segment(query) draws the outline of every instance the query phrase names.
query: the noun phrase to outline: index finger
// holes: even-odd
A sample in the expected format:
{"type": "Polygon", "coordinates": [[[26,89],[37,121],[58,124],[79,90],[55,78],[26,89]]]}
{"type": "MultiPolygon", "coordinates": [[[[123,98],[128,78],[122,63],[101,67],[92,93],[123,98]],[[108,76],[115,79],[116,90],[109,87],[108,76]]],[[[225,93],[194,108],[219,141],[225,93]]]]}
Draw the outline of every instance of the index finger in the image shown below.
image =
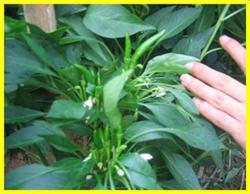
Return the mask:
{"type": "Polygon", "coordinates": [[[239,66],[244,73],[245,73],[246,65],[246,51],[244,47],[237,41],[236,40],[229,37],[225,35],[222,35],[219,40],[221,45],[224,49],[235,61],[239,66]]]}
{"type": "Polygon", "coordinates": [[[218,90],[241,102],[245,102],[246,98],[246,90],[244,85],[238,81],[232,78],[227,75],[217,71],[201,63],[197,62],[192,62],[194,63],[189,63],[185,65],[185,66],[191,70],[191,74],[195,76],[195,77],[209,85],[218,90]]]}

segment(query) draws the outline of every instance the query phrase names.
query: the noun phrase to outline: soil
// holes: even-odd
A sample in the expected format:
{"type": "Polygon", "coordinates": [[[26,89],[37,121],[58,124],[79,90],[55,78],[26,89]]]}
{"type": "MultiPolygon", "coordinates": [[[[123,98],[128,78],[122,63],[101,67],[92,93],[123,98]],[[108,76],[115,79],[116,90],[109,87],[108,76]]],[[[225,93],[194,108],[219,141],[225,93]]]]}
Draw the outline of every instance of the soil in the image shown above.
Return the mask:
{"type": "Polygon", "coordinates": [[[5,174],[12,170],[13,170],[19,167],[27,164],[31,164],[35,162],[34,161],[26,155],[23,151],[17,150],[12,150],[12,151],[8,153],[5,157],[5,174]]]}

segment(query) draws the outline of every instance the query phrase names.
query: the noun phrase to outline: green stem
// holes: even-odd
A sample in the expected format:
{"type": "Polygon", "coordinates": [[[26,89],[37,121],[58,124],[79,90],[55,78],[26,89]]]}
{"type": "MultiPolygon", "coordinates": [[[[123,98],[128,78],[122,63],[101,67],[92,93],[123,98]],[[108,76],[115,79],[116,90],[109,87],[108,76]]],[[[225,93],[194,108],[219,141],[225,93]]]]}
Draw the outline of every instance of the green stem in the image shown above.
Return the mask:
{"type": "Polygon", "coordinates": [[[120,44],[118,40],[116,38],[115,41],[123,56],[124,54],[124,53],[123,49],[120,44]]]}
{"type": "Polygon", "coordinates": [[[111,190],[115,190],[115,185],[113,181],[112,174],[111,166],[109,166],[108,169],[108,174],[110,186],[111,190]]]}
{"type": "Polygon", "coordinates": [[[234,16],[242,11],[243,11],[247,8],[244,7],[242,8],[241,8],[235,11],[227,16],[223,18],[223,21],[225,21],[234,16]]]}
{"type": "MultiPolygon", "coordinates": [[[[65,84],[66,85],[70,88],[71,88],[75,87],[69,82],[68,83],[68,79],[67,81],[63,76],[57,75],[56,78],[57,76],[58,80],[60,80],[63,85],[65,84]]],[[[74,95],[75,100],[79,100],[79,97],[74,93],[76,92],[71,93],[74,95]]]]}
{"type": "Polygon", "coordinates": [[[104,182],[104,186],[107,190],[108,181],[108,179],[109,175],[108,172],[105,173],[104,182]]]}
{"type": "MultiPolygon", "coordinates": [[[[217,48],[215,48],[208,51],[207,52],[205,55],[206,57],[207,55],[220,50],[223,50],[223,48],[219,47],[217,48]]],[[[243,43],[240,45],[245,46],[246,46],[246,43],[243,43]]]]}
{"type": "Polygon", "coordinates": [[[123,165],[123,164],[118,161],[117,162],[118,166],[123,170],[129,182],[132,189],[135,190],[134,184],[133,183],[127,170],[126,169],[123,165]]]}
{"type": "Polygon", "coordinates": [[[109,54],[113,62],[115,59],[115,58],[113,54],[110,50],[106,45],[107,44],[105,44],[101,42],[100,43],[106,50],[109,54]]]}
{"type": "MultiPolygon", "coordinates": [[[[126,141],[125,144],[126,145],[135,139],[141,136],[145,135],[149,133],[156,132],[165,132],[169,133],[169,131],[165,128],[161,128],[159,129],[155,129],[144,131],[138,134],[137,134],[126,141]]],[[[179,145],[179,144],[174,141],[174,142],[180,150],[184,153],[191,159],[194,161],[195,161],[195,158],[188,153],[180,146],[179,145]]]]}
{"type": "Polygon", "coordinates": [[[206,53],[204,56],[204,57],[211,53],[221,50],[223,50],[223,48],[219,47],[220,48],[215,48],[210,50],[207,52],[206,53]]]}
{"type": "Polygon", "coordinates": [[[209,49],[210,46],[218,31],[220,27],[223,22],[223,20],[230,6],[231,5],[225,5],[223,9],[215,26],[214,30],[207,43],[205,47],[202,51],[202,52],[200,56],[200,60],[202,61],[206,54],[208,49],[209,49]]]}
{"type": "Polygon", "coordinates": [[[82,159],[82,158],[77,152],[73,152],[73,153],[77,158],[82,159]]]}
{"type": "MultiPolygon", "coordinates": [[[[193,161],[191,165],[193,166],[200,162],[201,160],[210,154],[210,152],[209,151],[205,151],[199,155],[194,162],[193,161]]],[[[219,138],[222,143],[228,136],[228,134],[226,133],[224,133],[220,135],[219,138]]]]}
{"type": "Polygon", "coordinates": [[[48,76],[49,78],[50,83],[51,81],[52,87],[53,87],[57,89],[58,89],[52,77],[53,76],[48,76]]]}
{"type": "Polygon", "coordinates": [[[181,147],[176,141],[173,141],[176,146],[187,156],[194,162],[197,160],[183,148],[182,149],[182,145],[181,147]]]}
{"type": "Polygon", "coordinates": [[[122,177],[120,177],[120,179],[122,183],[126,188],[126,189],[131,190],[131,188],[129,184],[129,183],[126,178],[122,177]]]}
{"type": "Polygon", "coordinates": [[[97,185],[102,185],[101,180],[101,179],[97,173],[95,170],[93,174],[95,175],[97,181],[97,185]]]}

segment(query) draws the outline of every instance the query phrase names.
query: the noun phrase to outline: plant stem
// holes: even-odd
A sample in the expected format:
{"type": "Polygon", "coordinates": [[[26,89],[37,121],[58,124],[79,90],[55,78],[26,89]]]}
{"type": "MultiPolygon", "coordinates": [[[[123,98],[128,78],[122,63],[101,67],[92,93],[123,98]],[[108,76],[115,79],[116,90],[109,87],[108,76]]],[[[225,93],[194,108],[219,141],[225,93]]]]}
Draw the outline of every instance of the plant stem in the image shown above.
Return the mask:
{"type": "Polygon", "coordinates": [[[104,183],[104,187],[107,189],[108,180],[109,174],[108,176],[108,172],[105,173],[104,183]]]}
{"type": "Polygon", "coordinates": [[[77,152],[73,152],[74,155],[78,158],[82,160],[82,158],[77,152]]]}
{"type": "Polygon", "coordinates": [[[133,182],[131,180],[130,176],[128,172],[121,162],[117,161],[118,166],[122,169],[127,177],[128,181],[129,182],[132,189],[135,190],[135,188],[133,182]]]}
{"type": "Polygon", "coordinates": [[[208,49],[209,49],[210,46],[218,31],[220,27],[223,22],[225,16],[230,6],[231,5],[225,5],[223,9],[215,26],[214,30],[207,43],[205,47],[202,51],[201,55],[200,56],[200,60],[202,61],[206,54],[208,49]]]}
{"type": "Polygon", "coordinates": [[[112,176],[112,172],[111,167],[113,166],[109,166],[108,169],[108,174],[110,186],[111,190],[115,190],[115,187],[112,176]]]}
{"type": "Polygon", "coordinates": [[[100,43],[106,50],[109,54],[113,62],[115,59],[115,58],[113,54],[110,50],[106,45],[107,44],[105,44],[101,42],[100,43]]]}
{"type": "Polygon", "coordinates": [[[119,42],[116,38],[115,41],[122,54],[123,55],[124,55],[124,51],[119,42]]]}
{"type": "Polygon", "coordinates": [[[197,160],[183,148],[182,149],[182,145],[181,147],[177,142],[173,141],[176,146],[187,156],[194,162],[197,160]]]}
{"type": "Polygon", "coordinates": [[[125,187],[129,190],[131,190],[131,188],[129,184],[129,183],[126,178],[122,177],[121,176],[121,181],[125,187]]]}
{"type": "MultiPolygon", "coordinates": [[[[215,48],[208,51],[207,52],[204,57],[207,56],[207,55],[220,50],[223,50],[223,48],[219,47],[217,48],[215,48]]],[[[246,46],[246,43],[241,43],[242,46],[246,46]]]]}
{"type": "Polygon", "coordinates": [[[223,21],[225,21],[237,14],[240,13],[240,12],[245,10],[247,8],[244,7],[242,8],[241,8],[235,11],[227,16],[223,18],[223,21]]]}

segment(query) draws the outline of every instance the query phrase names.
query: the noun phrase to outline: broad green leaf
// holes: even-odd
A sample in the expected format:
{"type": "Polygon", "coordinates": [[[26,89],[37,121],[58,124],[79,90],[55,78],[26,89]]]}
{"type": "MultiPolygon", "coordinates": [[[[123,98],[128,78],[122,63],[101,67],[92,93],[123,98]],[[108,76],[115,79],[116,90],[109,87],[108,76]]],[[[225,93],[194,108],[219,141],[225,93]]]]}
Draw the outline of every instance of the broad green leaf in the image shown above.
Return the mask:
{"type": "Polygon", "coordinates": [[[34,25],[29,24],[29,28],[31,33],[32,34],[28,36],[33,40],[32,42],[39,47],[41,48],[36,51],[35,51],[38,57],[38,54],[44,54],[39,52],[40,49],[44,50],[45,56],[46,54],[48,58],[47,59],[43,59],[43,61],[45,60],[49,62],[51,62],[50,65],[57,69],[59,69],[71,65],[65,56],[65,52],[63,47],[61,47],[58,43],[58,37],[52,33],[46,33],[38,27],[34,25]]]}
{"type": "Polygon", "coordinates": [[[71,189],[81,189],[81,187],[84,181],[86,175],[92,173],[93,168],[95,164],[94,160],[92,159],[86,160],[86,161],[78,159],[79,158],[74,158],[70,157],[72,158],[66,158],[57,162],[53,164],[53,167],[56,168],[56,172],[59,172],[66,173],[68,178],[69,178],[68,182],[65,185],[66,188],[71,189]]]}
{"type": "Polygon", "coordinates": [[[132,35],[138,32],[149,30],[154,30],[154,27],[150,25],[144,24],[142,20],[140,18],[135,15],[131,14],[124,6],[120,5],[89,5],[88,9],[84,18],[84,23],[88,29],[97,34],[104,37],[111,38],[116,38],[125,37],[126,32],[130,35],[132,35]]]}
{"type": "Polygon", "coordinates": [[[62,76],[72,83],[74,85],[78,85],[81,80],[81,72],[79,72],[79,70],[74,66],[68,66],[70,67],[65,67],[59,70],[58,71],[59,75],[62,76]]]}
{"type": "MultiPolygon", "coordinates": [[[[92,61],[99,65],[103,65],[111,63],[111,60],[110,53],[108,53],[107,48],[104,42],[100,39],[99,39],[89,30],[86,27],[82,22],[82,20],[80,16],[73,16],[69,17],[60,19],[60,21],[70,26],[77,35],[78,39],[77,41],[83,41],[83,42],[82,46],[84,51],[83,53],[84,55],[87,59],[92,61]],[[81,39],[78,38],[81,37],[81,39]]],[[[65,42],[65,38],[61,39],[61,43],[65,42]]],[[[71,36],[71,42],[72,40],[72,34],[71,36]]]]}
{"type": "Polygon", "coordinates": [[[84,104],[68,100],[57,100],[55,101],[54,101],[49,111],[47,116],[50,118],[59,119],[81,119],[85,115],[86,109],[83,105],[84,104]]]}
{"type": "Polygon", "coordinates": [[[86,136],[92,135],[93,131],[92,129],[87,126],[82,124],[83,123],[66,123],[61,126],[64,129],[69,131],[70,132],[77,134],[77,135],[86,136]]]}
{"type": "MultiPolygon", "coordinates": [[[[226,22],[225,20],[225,26],[224,26],[227,30],[228,31],[234,35],[236,35],[238,37],[243,39],[244,41],[246,37],[246,35],[245,28],[239,25],[240,24],[235,21],[231,20],[227,20],[226,22]]],[[[244,16],[243,18],[245,18],[244,16]]]]}
{"type": "Polygon", "coordinates": [[[81,43],[72,43],[74,44],[70,44],[63,46],[63,47],[65,51],[65,55],[68,61],[72,64],[80,64],[82,59],[83,48],[81,43]]]}
{"type": "Polygon", "coordinates": [[[178,154],[175,154],[169,151],[166,150],[168,149],[161,149],[161,151],[163,155],[167,166],[169,170],[177,182],[181,185],[187,189],[201,189],[201,187],[197,178],[193,170],[191,165],[189,163],[185,158],[178,154]]]}
{"type": "Polygon", "coordinates": [[[10,36],[15,36],[16,33],[25,32],[27,30],[26,25],[26,23],[24,21],[20,20],[16,20],[10,17],[6,16],[5,15],[4,22],[4,29],[5,35],[10,36]]]}
{"type": "Polygon", "coordinates": [[[174,73],[179,74],[190,73],[190,70],[185,67],[181,65],[170,64],[164,63],[158,63],[153,65],[148,68],[146,68],[145,72],[142,74],[146,75],[144,74],[158,73],[162,72],[167,73],[174,73]]]}
{"type": "Polygon", "coordinates": [[[53,64],[53,63],[50,57],[47,53],[45,49],[39,44],[39,42],[30,35],[23,33],[22,34],[23,38],[26,42],[29,47],[36,55],[41,61],[49,66],[53,64]]]}
{"type": "Polygon", "coordinates": [[[39,164],[32,164],[30,165],[25,165],[15,169],[15,170],[10,171],[6,176],[5,181],[5,188],[8,189],[25,189],[23,190],[32,189],[66,189],[66,186],[69,180],[66,174],[56,172],[55,169],[56,168],[44,166],[39,164]]]}
{"type": "Polygon", "coordinates": [[[196,34],[193,34],[187,37],[180,40],[179,41],[175,46],[172,51],[172,52],[177,53],[188,55],[196,57],[199,57],[202,49],[205,47],[214,29],[214,27],[210,27],[212,28],[206,29],[206,30],[196,34]]]}
{"type": "Polygon", "coordinates": [[[80,13],[86,10],[86,6],[77,4],[58,4],[60,5],[55,5],[55,7],[56,17],[59,18],[61,17],[75,14],[80,13]]]}
{"type": "Polygon", "coordinates": [[[60,40],[65,34],[68,30],[69,27],[65,26],[61,26],[63,27],[58,27],[55,31],[51,32],[48,32],[47,34],[49,37],[57,42],[61,41],[60,40]]]}
{"type": "Polygon", "coordinates": [[[46,174],[53,171],[53,168],[45,166],[38,164],[32,164],[30,165],[25,165],[9,172],[6,176],[5,179],[5,188],[10,189],[18,189],[22,187],[22,185],[31,180],[35,178],[46,174]]]}
{"type": "Polygon", "coordinates": [[[28,122],[37,118],[41,117],[45,115],[46,114],[40,111],[34,110],[27,108],[19,106],[9,105],[10,106],[6,106],[4,112],[5,112],[4,117],[5,115],[5,123],[13,123],[28,122]]]}
{"type": "Polygon", "coordinates": [[[211,27],[214,23],[216,9],[214,5],[205,5],[207,6],[203,6],[202,11],[200,15],[196,21],[195,21],[193,29],[193,34],[195,34],[203,31],[211,27]]]}
{"type": "Polygon", "coordinates": [[[128,172],[130,181],[134,184],[140,188],[149,189],[155,189],[159,188],[159,187],[156,180],[156,176],[154,171],[148,162],[142,158],[140,156],[138,153],[129,153],[127,154],[122,156],[120,159],[121,164],[126,167],[127,171],[128,172]]]}
{"type": "Polygon", "coordinates": [[[174,10],[175,6],[171,6],[163,8],[148,16],[144,21],[146,23],[156,27],[157,28],[158,28],[160,23],[162,22],[162,18],[166,18],[166,17],[171,15],[173,10],[174,10]]]}
{"type": "Polygon", "coordinates": [[[103,92],[103,96],[104,110],[109,120],[112,127],[115,128],[120,128],[121,126],[121,114],[117,106],[120,98],[120,95],[127,80],[132,72],[132,70],[127,70],[127,71],[115,77],[110,80],[104,85],[103,92]]]}
{"type": "Polygon", "coordinates": [[[176,73],[180,74],[184,73],[188,73],[191,71],[185,67],[183,66],[187,63],[195,61],[196,61],[200,60],[194,57],[180,54],[170,53],[166,53],[168,54],[165,54],[158,56],[155,57],[149,61],[143,74],[149,74],[162,72],[171,73],[176,73]]]}
{"type": "Polygon", "coordinates": [[[185,7],[183,8],[172,11],[172,13],[170,14],[166,14],[166,15],[162,17],[161,21],[158,26],[158,31],[166,30],[165,37],[165,38],[169,38],[174,36],[185,29],[186,28],[191,24],[198,18],[200,14],[202,9],[200,7],[198,8],[185,7]]]}
{"type": "Polygon", "coordinates": [[[240,172],[241,168],[232,168],[227,174],[226,179],[225,177],[224,183],[228,183],[229,182],[234,178],[236,177],[239,172],[240,172]]]}
{"type": "Polygon", "coordinates": [[[174,104],[144,104],[144,106],[151,110],[154,115],[158,121],[166,127],[173,128],[181,128],[191,123],[190,122],[190,121],[185,118],[179,111],[174,104]]]}
{"type": "Polygon", "coordinates": [[[44,140],[41,136],[42,135],[54,135],[52,134],[61,135],[62,137],[63,133],[60,130],[55,128],[51,126],[45,122],[33,122],[35,123],[31,126],[27,126],[29,127],[22,128],[16,131],[5,138],[5,148],[7,149],[11,149],[20,147],[24,147],[30,145],[40,142],[44,140]]]}
{"type": "Polygon", "coordinates": [[[169,90],[175,97],[183,108],[187,111],[193,114],[199,115],[199,113],[196,106],[190,97],[185,93],[179,90],[171,88],[168,88],[168,92],[169,90]]]}
{"type": "Polygon", "coordinates": [[[234,6],[230,6],[230,13],[227,14],[229,14],[233,12],[241,10],[240,12],[239,12],[231,18],[226,20],[224,23],[224,27],[231,33],[242,39],[244,42],[246,39],[246,6],[244,5],[236,5],[234,6]]]}
{"type": "MultiPolygon", "coordinates": [[[[13,39],[8,39],[10,40],[5,40],[5,85],[14,85],[18,83],[21,83],[28,79],[34,74],[38,74],[53,75],[54,73],[45,65],[29,50],[25,44],[20,41],[13,39]]],[[[4,90],[7,92],[9,91],[4,90]]]]}
{"type": "Polygon", "coordinates": [[[168,133],[164,132],[152,131],[155,129],[163,128],[162,126],[158,124],[151,121],[138,121],[140,122],[136,122],[129,126],[125,132],[124,137],[125,139],[130,140],[131,138],[132,142],[142,142],[151,140],[162,139],[170,139],[172,138],[168,133]]]}
{"type": "Polygon", "coordinates": [[[187,188],[183,187],[184,186],[180,184],[174,179],[170,179],[172,180],[160,181],[160,185],[164,188],[174,190],[183,190],[187,188]]]}
{"type": "Polygon", "coordinates": [[[67,185],[70,180],[67,175],[68,174],[63,173],[59,173],[55,171],[51,171],[53,172],[49,172],[40,176],[35,177],[26,182],[21,185],[18,189],[25,190],[63,190],[68,189],[67,185]]]}
{"type": "Polygon", "coordinates": [[[221,142],[218,137],[213,126],[204,120],[200,119],[196,119],[193,123],[185,118],[178,110],[174,105],[170,104],[143,104],[152,111],[157,120],[167,128],[161,129],[158,131],[164,131],[171,134],[175,135],[191,146],[197,148],[204,150],[209,150],[207,151],[215,150],[224,149],[225,147],[221,142]]]}
{"type": "Polygon", "coordinates": [[[183,36],[184,32],[181,32],[171,38],[170,39],[166,39],[163,41],[162,41],[161,45],[167,50],[172,49],[183,36]]]}
{"type": "Polygon", "coordinates": [[[56,135],[41,135],[42,137],[46,139],[46,141],[56,149],[60,151],[67,152],[71,153],[77,151],[79,149],[76,144],[75,144],[70,140],[68,138],[56,135]]]}
{"type": "Polygon", "coordinates": [[[181,128],[166,128],[166,132],[167,131],[172,134],[175,135],[191,146],[200,149],[209,151],[214,150],[224,149],[225,147],[219,139],[213,127],[207,127],[207,126],[195,123],[193,123],[181,128]]]}
{"type": "Polygon", "coordinates": [[[49,167],[38,164],[26,165],[18,168],[10,172],[6,175],[5,184],[5,188],[10,189],[81,189],[82,182],[84,177],[87,173],[90,173],[94,165],[93,160],[84,161],[74,158],[67,158],[57,162],[49,167]]]}
{"type": "Polygon", "coordinates": [[[209,154],[216,165],[218,169],[219,168],[223,174],[224,170],[224,164],[225,166],[223,159],[222,150],[212,150],[214,151],[210,151],[209,154]]]}
{"type": "Polygon", "coordinates": [[[58,94],[63,97],[68,98],[70,97],[65,93],[66,92],[62,90],[54,87],[48,83],[47,83],[42,80],[34,79],[36,78],[32,78],[28,80],[25,83],[25,85],[34,87],[39,88],[43,88],[47,90],[49,90],[57,94],[58,94]]]}
{"type": "Polygon", "coordinates": [[[82,160],[78,159],[80,158],[69,157],[58,161],[51,166],[55,167],[57,170],[58,171],[67,172],[73,170],[75,168],[77,168],[83,164],[82,160]]]}

